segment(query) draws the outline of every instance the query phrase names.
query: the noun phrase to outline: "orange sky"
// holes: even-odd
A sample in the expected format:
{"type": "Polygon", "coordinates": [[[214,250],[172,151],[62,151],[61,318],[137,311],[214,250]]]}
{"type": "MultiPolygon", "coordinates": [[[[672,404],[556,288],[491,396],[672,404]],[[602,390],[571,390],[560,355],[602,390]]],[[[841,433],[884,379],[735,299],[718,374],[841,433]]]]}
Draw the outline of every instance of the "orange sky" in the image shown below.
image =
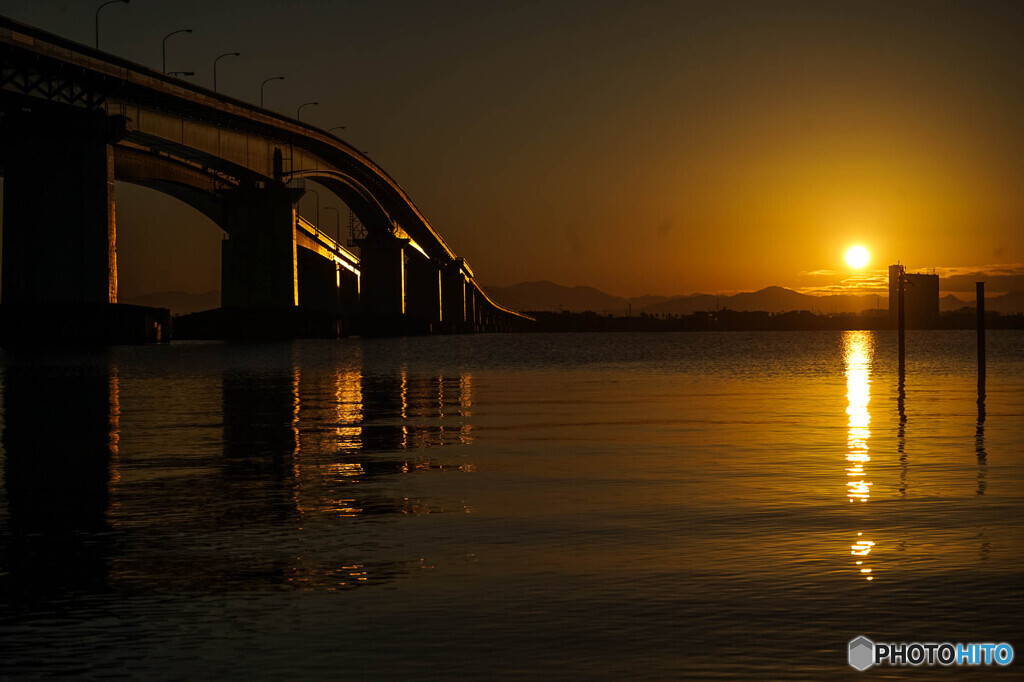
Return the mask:
{"type": "MultiPolygon", "coordinates": [[[[1024,15],[1018,3],[868,2],[567,2],[291,3],[182,1],[109,10],[106,47],[119,55],[158,67],[161,35],[186,24],[195,31],[174,46],[173,64],[198,71],[197,82],[208,84],[211,56],[233,49],[244,53],[233,66],[222,62],[221,85],[226,93],[253,101],[262,76],[286,74],[268,98],[268,106],[287,113],[302,101],[320,100],[302,117],[324,127],[346,124],[346,137],[387,168],[486,285],[545,279],[630,295],[752,290],[770,285],[817,289],[841,282],[851,274],[842,257],[855,242],[870,249],[876,269],[900,259],[912,269],[938,268],[952,273],[1003,267],[989,290],[1024,289],[1024,106],[1024,15]]],[[[162,289],[201,291],[218,288],[219,230],[195,212],[146,190],[119,185],[121,289],[138,293],[162,289]]],[[[16,1],[5,12],[14,18],[88,43],[92,13],[71,4],[16,1]]],[[[325,228],[333,230],[333,215],[320,209],[325,228]]],[[[301,207],[311,218],[312,200],[301,207]]]]}

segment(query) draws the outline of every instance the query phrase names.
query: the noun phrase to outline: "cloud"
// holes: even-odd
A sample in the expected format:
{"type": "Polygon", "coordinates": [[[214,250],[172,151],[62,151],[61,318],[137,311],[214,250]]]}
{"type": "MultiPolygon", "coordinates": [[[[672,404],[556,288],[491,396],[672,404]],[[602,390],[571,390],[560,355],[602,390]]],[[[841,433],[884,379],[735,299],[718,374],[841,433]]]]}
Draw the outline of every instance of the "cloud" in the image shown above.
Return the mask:
{"type": "MultiPolygon", "coordinates": [[[[946,266],[930,268],[914,268],[911,272],[937,274],[940,278],[940,290],[945,293],[958,292],[974,292],[976,281],[986,281],[986,294],[1024,290],[1024,263],[968,266],[946,266]]],[[[874,270],[841,279],[838,272],[830,270],[817,270],[807,272],[801,272],[798,277],[807,283],[798,289],[801,293],[816,295],[845,293],[850,294],[888,293],[888,270],[874,270]]]]}
{"type": "Polygon", "coordinates": [[[974,292],[976,281],[984,281],[988,292],[1024,291],[1024,264],[1017,263],[974,266],[937,267],[930,269],[940,276],[940,287],[941,291],[958,292],[974,292]]]}
{"type": "Polygon", "coordinates": [[[803,293],[813,295],[848,294],[859,295],[881,293],[888,293],[888,270],[870,270],[847,277],[840,277],[839,272],[831,270],[817,270],[799,274],[802,279],[811,281],[797,290],[803,293]]]}

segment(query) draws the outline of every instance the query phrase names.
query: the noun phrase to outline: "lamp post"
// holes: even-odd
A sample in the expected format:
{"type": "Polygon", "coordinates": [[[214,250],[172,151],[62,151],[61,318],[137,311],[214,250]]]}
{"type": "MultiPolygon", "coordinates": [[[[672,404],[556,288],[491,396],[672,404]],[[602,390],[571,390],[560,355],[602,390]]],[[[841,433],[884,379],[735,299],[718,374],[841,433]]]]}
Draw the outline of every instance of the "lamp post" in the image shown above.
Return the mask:
{"type": "Polygon", "coordinates": [[[163,56],[162,65],[163,66],[162,70],[165,74],[167,73],[166,64],[166,43],[168,38],[174,35],[181,33],[191,33],[193,29],[182,29],[175,31],[168,34],[163,38],[162,45],[162,58],[163,56]]]}
{"type": "Polygon", "coordinates": [[[315,106],[319,105],[319,102],[308,102],[300,105],[297,109],[296,120],[301,120],[300,115],[301,117],[301,111],[304,107],[311,106],[315,106]]]}
{"type": "Polygon", "coordinates": [[[129,4],[131,0],[110,0],[105,2],[98,7],[95,14],[95,45],[96,49],[99,49],[99,18],[100,10],[108,5],[118,3],[129,4]]]}
{"type": "Polygon", "coordinates": [[[325,210],[330,210],[335,212],[336,216],[336,242],[340,245],[340,212],[337,208],[330,206],[324,206],[325,210]]]}
{"type": "Polygon", "coordinates": [[[329,135],[332,131],[341,129],[342,130],[346,129],[346,126],[335,126],[330,128],[326,131],[329,135]]]}
{"type": "Polygon", "coordinates": [[[284,80],[284,76],[275,76],[277,77],[272,77],[265,80],[261,83],[260,94],[260,107],[264,109],[264,91],[265,85],[269,82],[277,80],[284,80]]]}
{"type": "Polygon", "coordinates": [[[240,52],[233,52],[231,53],[226,53],[219,56],[214,60],[213,65],[213,89],[216,93],[217,89],[217,62],[224,57],[231,56],[240,56],[240,52]]]}
{"type": "Polygon", "coordinates": [[[308,188],[304,188],[306,192],[310,192],[314,195],[316,202],[316,214],[315,212],[316,219],[315,226],[319,231],[319,196],[317,191],[308,188]]]}

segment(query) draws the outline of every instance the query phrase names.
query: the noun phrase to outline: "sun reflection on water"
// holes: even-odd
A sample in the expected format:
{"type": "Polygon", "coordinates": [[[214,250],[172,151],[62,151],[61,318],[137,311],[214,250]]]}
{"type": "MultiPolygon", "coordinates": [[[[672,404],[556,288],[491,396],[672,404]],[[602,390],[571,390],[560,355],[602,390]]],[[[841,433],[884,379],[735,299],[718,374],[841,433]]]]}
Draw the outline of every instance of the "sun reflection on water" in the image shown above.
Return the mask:
{"type": "MultiPolygon", "coordinates": [[[[867,477],[866,465],[870,460],[870,416],[869,407],[871,396],[870,390],[871,364],[873,352],[873,339],[868,331],[848,331],[843,337],[845,374],[847,385],[847,405],[848,425],[846,463],[846,480],[847,497],[850,503],[858,502],[865,503],[869,500],[872,483],[867,477]]],[[[872,569],[863,565],[874,546],[875,542],[863,538],[863,533],[857,532],[857,539],[851,547],[851,554],[854,558],[859,574],[869,581],[873,580],[872,569]]]]}

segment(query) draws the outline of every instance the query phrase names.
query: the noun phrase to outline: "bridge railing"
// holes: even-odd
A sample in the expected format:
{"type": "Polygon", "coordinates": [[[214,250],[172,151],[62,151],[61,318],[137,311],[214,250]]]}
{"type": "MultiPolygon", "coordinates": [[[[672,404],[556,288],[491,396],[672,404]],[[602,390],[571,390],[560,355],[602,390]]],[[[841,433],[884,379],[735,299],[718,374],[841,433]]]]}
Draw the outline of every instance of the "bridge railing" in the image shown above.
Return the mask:
{"type": "Polygon", "coordinates": [[[322,231],[315,225],[301,216],[297,216],[297,228],[315,240],[322,246],[332,252],[337,257],[352,266],[358,268],[360,260],[359,257],[350,251],[334,238],[322,231]]]}

